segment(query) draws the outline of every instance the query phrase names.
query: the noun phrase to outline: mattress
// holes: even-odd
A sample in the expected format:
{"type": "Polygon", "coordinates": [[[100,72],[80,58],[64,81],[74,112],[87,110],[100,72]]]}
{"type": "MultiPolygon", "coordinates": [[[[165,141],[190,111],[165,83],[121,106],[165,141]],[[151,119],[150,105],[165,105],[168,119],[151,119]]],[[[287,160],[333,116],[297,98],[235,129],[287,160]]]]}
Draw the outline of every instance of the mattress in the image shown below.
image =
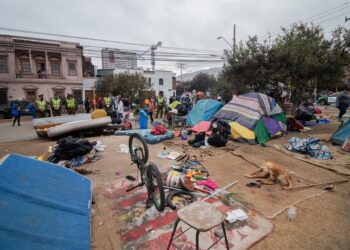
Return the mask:
{"type": "Polygon", "coordinates": [[[77,121],[86,120],[91,120],[91,114],[78,114],[74,115],[70,115],[51,117],[39,118],[33,119],[33,126],[36,127],[51,126],[56,124],[60,124],[77,121]]]}
{"type": "Polygon", "coordinates": [[[129,136],[134,133],[138,133],[139,134],[143,137],[148,144],[154,144],[170,139],[174,137],[174,132],[172,131],[168,131],[163,135],[152,135],[150,129],[137,129],[133,130],[129,130],[115,131],[115,135],[124,135],[129,136]]]}
{"type": "Polygon", "coordinates": [[[112,122],[110,117],[109,116],[105,117],[82,121],[76,121],[67,123],[53,127],[48,128],[47,133],[49,138],[50,137],[54,137],[58,136],[77,131],[82,130],[97,128],[106,126],[112,122]]]}
{"type": "Polygon", "coordinates": [[[0,235],[1,249],[26,249],[30,250],[63,249],[82,249],[87,250],[91,248],[90,237],[90,215],[92,191],[92,185],[89,179],[69,169],[46,162],[32,159],[24,156],[12,154],[8,156],[1,162],[0,169],[0,235]]]}

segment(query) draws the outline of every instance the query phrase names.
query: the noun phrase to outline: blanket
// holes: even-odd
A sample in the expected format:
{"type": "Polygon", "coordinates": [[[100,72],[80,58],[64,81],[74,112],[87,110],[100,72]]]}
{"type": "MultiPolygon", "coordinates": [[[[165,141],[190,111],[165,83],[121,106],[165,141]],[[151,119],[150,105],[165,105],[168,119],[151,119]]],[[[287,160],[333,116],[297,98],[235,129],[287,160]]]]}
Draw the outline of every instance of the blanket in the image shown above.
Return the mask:
{"type": "Polygon", "coordinates": [[[286,149],[293,152],[297,152],[307,154],[314,158],[327,160],[332,158],[332,154],[326,146],[321,144],[319,138],[303,138],[291,137],[293,138],[289,139],[289,143],[285,145],[286,149]]]}

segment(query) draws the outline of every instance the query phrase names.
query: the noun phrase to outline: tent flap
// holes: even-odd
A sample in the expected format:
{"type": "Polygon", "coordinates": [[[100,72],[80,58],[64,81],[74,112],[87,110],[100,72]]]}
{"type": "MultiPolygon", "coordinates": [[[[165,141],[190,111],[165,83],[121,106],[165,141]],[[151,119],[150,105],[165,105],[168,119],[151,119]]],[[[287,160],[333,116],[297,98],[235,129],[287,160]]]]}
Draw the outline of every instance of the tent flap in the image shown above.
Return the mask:
{"type": "Polygon", "coordinates": [[[194,126],[198,124],[201,121],[209,121],[216,112],[222,107],[222,103],[218,101],[210,99],[205,99],[197,102],[189,113],[186,119],[186,124],[190,126],[194,126]]]}

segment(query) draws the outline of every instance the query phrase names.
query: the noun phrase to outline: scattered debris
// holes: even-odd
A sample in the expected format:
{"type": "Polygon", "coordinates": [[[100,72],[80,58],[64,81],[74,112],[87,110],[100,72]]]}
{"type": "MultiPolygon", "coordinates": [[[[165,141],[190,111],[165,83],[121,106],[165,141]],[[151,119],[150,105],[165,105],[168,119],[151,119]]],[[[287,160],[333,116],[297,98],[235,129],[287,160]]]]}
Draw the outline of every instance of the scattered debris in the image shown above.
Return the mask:
{"type": "Polygon", "coordinates": [[[292,206],[287,210],[288,219],[291,221],[296,219],[297,213],[296,207],[292,206]]]}

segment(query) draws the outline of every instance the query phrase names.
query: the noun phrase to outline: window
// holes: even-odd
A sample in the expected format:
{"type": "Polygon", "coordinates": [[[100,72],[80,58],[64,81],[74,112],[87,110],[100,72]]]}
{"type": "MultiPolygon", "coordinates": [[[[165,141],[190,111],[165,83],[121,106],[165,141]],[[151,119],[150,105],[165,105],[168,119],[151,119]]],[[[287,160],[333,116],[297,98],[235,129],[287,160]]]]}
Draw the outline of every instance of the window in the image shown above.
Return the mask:
{"type": "Polygon", "coordinates": [[[115,51],[109,51],[109,63],[115,63],[114,52],[115,51]]]}
{"type": "Polygon", "coordinates": [[[6,73],[8,72],[7,63],[7,58],[5,57],[0,57],[0,73],[6,73]]]}
{"type": "Polygon", "coordinates": [[[159,80],[159,85],[164,85],[163,80],[161,77],[159,80]]]}
{"type": "Polygon", "coordinates": [[[27,90],[25,91],[26,97],[26,99],[30,101],[35,101],[37,97],[36,94],[36,90],[27,90]]]}
{"type": "Polygon", "coordinates": [[[51,66],[51,74],[55,76],[60,75],[60,63],[56,62],[58,63],[54,62],[56,63],[52,63],[51,66]]]}
{"type": "Polygon", "coordinates": [[[31,72],[30,68],[30,64],[29,61],[21,61],[21,73],[26,74],[30,74],[31,72]]]}
{"type": "Polygon", "coordinates": [[[76,68],[76,63],[74,62],[69,62],[68,65],[68,75],[72,76],[76,76],[77,75],[76,68]]]}

